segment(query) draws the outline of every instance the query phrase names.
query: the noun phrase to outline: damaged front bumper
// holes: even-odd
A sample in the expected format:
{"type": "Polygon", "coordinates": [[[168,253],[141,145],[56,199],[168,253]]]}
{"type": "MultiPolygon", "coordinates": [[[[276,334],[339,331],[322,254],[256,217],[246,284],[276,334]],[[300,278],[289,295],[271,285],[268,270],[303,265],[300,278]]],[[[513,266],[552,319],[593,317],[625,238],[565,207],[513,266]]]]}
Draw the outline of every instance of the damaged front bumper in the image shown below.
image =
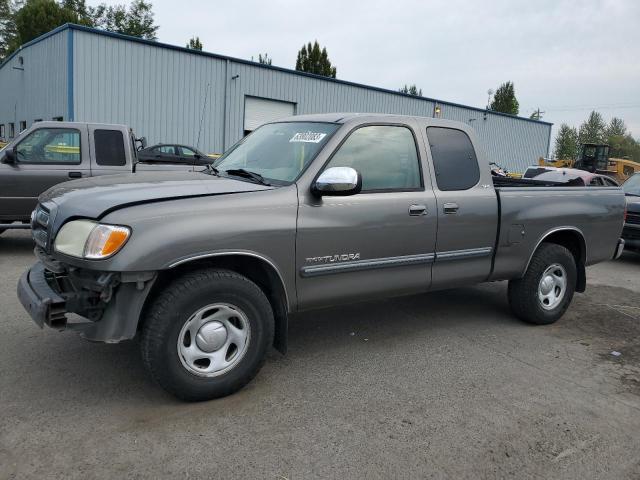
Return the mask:
{"type": "Polygon", "coordinates": [[[115,343],[134,337],[137,331],[138,322],[146,299],[157,276],[155,272],[109,273],[67,267],[60,263],[43,257],[43,252],[36,252],[41,259],[20,277],[17,289],[18,298],[36,324],[42,328],[46,325],[57,330],[77,330],[86,339],[100,342],[115,343]],[[68,316],[72,312],[82,317],[81,321],[70,322],[68,316]]]}

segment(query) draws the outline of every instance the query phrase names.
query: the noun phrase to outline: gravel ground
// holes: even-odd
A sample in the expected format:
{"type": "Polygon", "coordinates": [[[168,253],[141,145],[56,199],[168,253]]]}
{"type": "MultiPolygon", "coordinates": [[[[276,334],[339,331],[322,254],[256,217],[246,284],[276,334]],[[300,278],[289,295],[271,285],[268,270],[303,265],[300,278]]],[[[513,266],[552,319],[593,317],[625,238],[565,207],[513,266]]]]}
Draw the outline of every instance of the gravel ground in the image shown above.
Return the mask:
{"type": "Polygon", "coordinates": [[[257,478],[276,479],[323,478],[640,478],[640,256],[626,255],[620,260],[589,268],[587,294],[577,295],[568,313],[553,326],[532,327],[511,317],[506,300],[506,282],[299,314],[291,320],[290,351],[286,358],[274,352],[251,385],[229,398],[198,404],[180,403],[152,384],[143,371],[136,341],[113,345],[91,344],[72,334],[38,329],[19,305],[14,289],[20,274],[34,261],[28,232],[7,232],[0,239],[0,478],[257,478]]]}

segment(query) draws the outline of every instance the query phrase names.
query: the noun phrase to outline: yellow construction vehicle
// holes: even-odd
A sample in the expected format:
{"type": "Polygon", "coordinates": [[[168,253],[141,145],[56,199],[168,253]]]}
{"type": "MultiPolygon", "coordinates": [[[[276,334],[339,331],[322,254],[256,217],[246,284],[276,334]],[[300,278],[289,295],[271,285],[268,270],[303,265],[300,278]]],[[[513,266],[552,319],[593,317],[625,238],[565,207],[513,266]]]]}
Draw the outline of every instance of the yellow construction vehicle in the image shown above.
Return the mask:
{"type": "Polygon", "coordinates": [[[609,158],[609,145],[605,144],[586,143],[581,145],[578,157],[576,160],[566,159],[551,161],[540,158],[538,162],[540,166],[550,166],[560,168],[574,168],[609,176],[621,183],[631,176],[635,173],[640,172],[640,163],[634,161],[629,159],[609,158]]]}

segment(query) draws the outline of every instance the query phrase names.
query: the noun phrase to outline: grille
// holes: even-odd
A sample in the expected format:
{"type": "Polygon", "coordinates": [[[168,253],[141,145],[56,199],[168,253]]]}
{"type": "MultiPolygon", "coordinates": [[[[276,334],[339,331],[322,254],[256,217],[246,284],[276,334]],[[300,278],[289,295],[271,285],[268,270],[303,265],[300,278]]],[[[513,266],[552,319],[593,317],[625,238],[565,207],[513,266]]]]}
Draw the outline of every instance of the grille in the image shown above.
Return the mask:
{"type": "Polygon", "coordinates": [[[50,212],[45,208],[39,205],[34,213],[32,227],[32,237],[37,245],[46,250],[47,248],[48,236],[48,226],[50,218],[50,212]]]}
{"type": "Polygon", "coordinates": [[[640,225],[640,214],[636,213],[627,213],[626,222],[628,224],[640,225]]]}

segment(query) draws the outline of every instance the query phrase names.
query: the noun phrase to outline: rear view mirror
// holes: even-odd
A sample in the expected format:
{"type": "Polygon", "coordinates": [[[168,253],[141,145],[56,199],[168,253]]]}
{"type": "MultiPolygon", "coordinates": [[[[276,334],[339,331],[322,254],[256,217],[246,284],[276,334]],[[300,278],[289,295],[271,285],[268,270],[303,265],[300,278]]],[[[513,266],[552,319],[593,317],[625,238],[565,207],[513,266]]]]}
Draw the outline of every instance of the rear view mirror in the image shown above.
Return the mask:
{"type": "Polygon", "coordinates": [[[356,194],[360,192],[362,188],[362,179],[361,174],[351,167],[333,167],[325,170],[316,180],[312,188],[312,192],[319,196],[347,196],[356,194]]]}

